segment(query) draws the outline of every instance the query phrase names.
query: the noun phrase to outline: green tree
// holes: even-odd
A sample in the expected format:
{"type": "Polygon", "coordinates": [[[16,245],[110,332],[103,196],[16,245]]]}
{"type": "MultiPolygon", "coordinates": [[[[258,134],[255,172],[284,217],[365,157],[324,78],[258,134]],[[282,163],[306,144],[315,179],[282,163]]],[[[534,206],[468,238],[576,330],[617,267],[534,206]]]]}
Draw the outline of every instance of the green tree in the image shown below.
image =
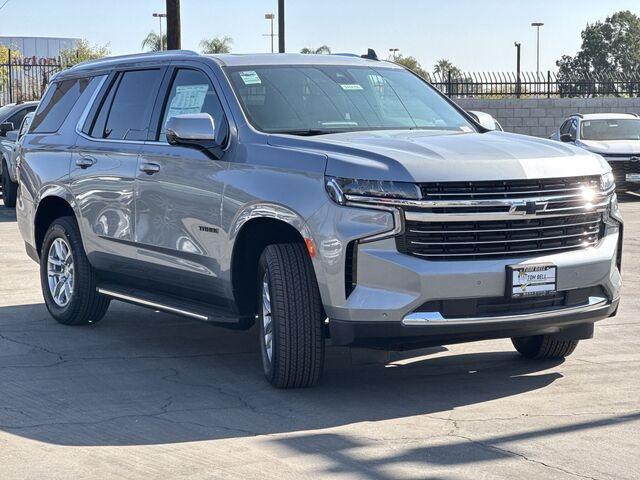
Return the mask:
{"type": "Polygon", "coordinates": [[[412,56],[408,56],[398,55],[394,62],[412,71],[418,75],[426,79],[429,77],[428,72],[424,70],[416,58],[412,56]]]}
{"type": "Polygon", "coordinates": [[[68,67],[86,61],[105,57],[111,54],[109,44],[101,45],[103,46],[90,44],[88,40],[82,39],[69,49],[62,49],[60,52],[60,60],[62,65],[68,67]]]}
{"type": "Polygon", "coordinates": [[[209,39],[203,39],[200,43],[201,52],[204,54],[211,54],[230,53],[232,48],[233,39],[228,36],[223,37],[216,37],[209,39]]]}
{"type": "Polygon", "coordinates": [[[161,51],[165,49],[167,44],[167,37],[164,33],[161,38],[158,33],[152,31],[146,37],[141,44],[142,49],[147,49],[148,51],[155,52],[161,51]]]}
{"type": "Polygon", "coordinates": [[[460,69],[447,59],[441,59],[434,65],[433,72],[436,75],[440,75],[444,77],[448,76],[450,73],[452,78],[457,78],[461,77],[462,73],[460,69]]]}
{"type": "MultiPolygon", "coordinates": [[[[9,64],[9,52],[10,48],[4,45],[0,45],[0,64],[9,64]]],[[[4,87],[8,81],[8,68],[0,68],[0,87],[4,87]]],[[[11,52],[12,59],[20,56],[20,52],[12,47],[11,52]]]]}
{"type": "Polygon", "coordinates": [[[559,68],[559,76],[565,79],[595,73],[629,73],[638,71],[640,67],[640,17],[629,11],[620,11],[606,18],[604,22],[598,21],[593,24],[588,24],[581,34],[582,40],[581,48],[575,56],[564,55],[555,63],[559,68]]]}
{"type": "Polygon", "coordinates": [[[331,54],[331,49],[328,45],[323,45],[317,48],[312,48],[306,47],[302,49],[301,49],[300,53],[305,54],[331,54]]]}

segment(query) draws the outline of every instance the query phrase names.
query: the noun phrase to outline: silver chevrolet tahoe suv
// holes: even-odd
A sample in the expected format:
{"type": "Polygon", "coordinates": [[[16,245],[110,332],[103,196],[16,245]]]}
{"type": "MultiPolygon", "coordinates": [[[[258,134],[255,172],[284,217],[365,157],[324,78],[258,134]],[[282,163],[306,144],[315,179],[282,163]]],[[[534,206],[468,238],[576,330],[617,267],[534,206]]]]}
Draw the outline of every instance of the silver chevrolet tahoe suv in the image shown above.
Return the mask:
{"type": "Polygon", "coordinates": [[[557,142],[487,130],[422,79],[396,64],[353,56],[275,55],[202,55],[178,51],[99,60],[76,66],[56,76],[43,98],[20,150],[17,216],[28,254],[39,263],[46,307],[57,321],[70,325],[91,324],[103,318],[111,300],[120,300],[232,328],[245,329],[256,323],[266,379],[279,388],[315,385],[321,375],[326,339],[334,345],[399,350],[496,338],[511,338],[516,349],[527,358],[558,358],[571,354],[580,339],[592,338],[594,322],[615,314],[619,300],[622,227],[610,168],[600,156],[557,142]]]}

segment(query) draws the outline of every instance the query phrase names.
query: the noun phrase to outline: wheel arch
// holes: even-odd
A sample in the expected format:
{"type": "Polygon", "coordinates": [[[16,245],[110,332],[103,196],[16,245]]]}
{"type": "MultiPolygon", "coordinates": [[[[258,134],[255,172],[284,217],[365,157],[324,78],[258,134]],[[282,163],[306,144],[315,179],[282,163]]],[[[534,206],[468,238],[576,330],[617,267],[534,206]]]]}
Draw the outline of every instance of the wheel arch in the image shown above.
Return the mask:
{"type": "Polygon", "coordinates": [[[259,259],[266,246],[276,243],[300,243],[304,244],[306,239],[311,239],[310,233],[302,218],[291,210],[281,206],[268,204],[259,204],[251,207],[240,216],[231,231],[233,246],[231,257],[231,283],[233,291],[233,295],[239,311],[243,315],[251,315],[255,314],[257,306],[256,300],[257,296],[258,266],[259,259]]]}
{"type": "Polygon", "coordinates": [[[67,195],[62,195],[50,193],[41,196],[40,200],[34,216],[34,233],[35,247],[39,257],[40,256],[44,237],[50,225],[58,218],[65,216],[69,216],[73,217],[77,220],[76,212],[73,206],[76,203],[67,195]]]}

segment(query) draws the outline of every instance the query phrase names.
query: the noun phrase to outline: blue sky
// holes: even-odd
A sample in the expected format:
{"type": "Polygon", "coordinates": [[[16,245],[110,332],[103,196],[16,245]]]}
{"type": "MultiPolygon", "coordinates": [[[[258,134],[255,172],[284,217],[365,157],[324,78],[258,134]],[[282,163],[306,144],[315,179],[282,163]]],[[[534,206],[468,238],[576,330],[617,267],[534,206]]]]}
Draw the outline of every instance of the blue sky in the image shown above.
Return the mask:
{"type": "MultiPolygon", "coordinates": [[[[438,58],[448,58],[466,71],[509,71],[515,69],[515,40],[522,42],[523,70],[535,70],[535,30],[529,25],[533,21],[545,21],[541,34],[541,70],[552,68],[556,59],[563,54],[573,54],[579,48],[581,31],[587,23],[604,18],[617,10],[628,9],[640,15],[640,1],[636,0],[287,0],[287,51],[297,51],[303,47],[327,44],[336,52],[364,52],[368,46],[386,57],[390,47],[400,48],[402,53],[414,56],[429,69],[438,58]]],[[[149,31],[158,28],[158,21],[150,15],[155,11],[164,11],[165,0],[11,0],[0,13],[0,35],[57,36],[87,38],[91,43],[109,44],[114,55],[139,51],[141,41],[149,31]]],[[[182,0],[183,48],[196,49],[201,38],[227,35],[233,37],[235,53],[269,51],[268,26],[264,13],[277,10],[277,0],[182,0]]]]}

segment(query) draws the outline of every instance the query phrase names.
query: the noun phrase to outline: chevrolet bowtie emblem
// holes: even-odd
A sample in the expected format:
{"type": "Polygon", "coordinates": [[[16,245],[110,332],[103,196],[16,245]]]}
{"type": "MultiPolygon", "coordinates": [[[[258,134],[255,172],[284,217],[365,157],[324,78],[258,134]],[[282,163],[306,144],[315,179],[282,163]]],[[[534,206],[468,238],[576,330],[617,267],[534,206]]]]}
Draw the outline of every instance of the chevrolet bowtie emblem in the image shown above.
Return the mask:
{"type": "Polygon", "coordinates": [[[521,215],[533,215],[537,213],[542,212],[546,210],[548,206],[548,202],[543,202],[528,201],[512,205],[509,211],[510,214],[521,215]]]}

